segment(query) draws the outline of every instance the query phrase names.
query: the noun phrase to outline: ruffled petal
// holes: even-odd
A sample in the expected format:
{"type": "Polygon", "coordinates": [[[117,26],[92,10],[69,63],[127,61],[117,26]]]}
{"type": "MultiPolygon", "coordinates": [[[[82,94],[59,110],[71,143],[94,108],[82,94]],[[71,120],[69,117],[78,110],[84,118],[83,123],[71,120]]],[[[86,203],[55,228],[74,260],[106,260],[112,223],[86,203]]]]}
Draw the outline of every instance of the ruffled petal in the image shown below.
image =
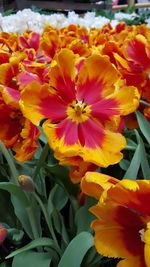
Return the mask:
{"type": "Polygon", "coordinates": [[[18,141],[13,147],[13,149],[16,154],[15,155],[15,159],[21,162],[23,162],[31,159],[35,153],[38,146],[37,142],[40,135],[40,132],[36,126],[32,124],[29,120],[26,120],[24,124],[24,126],[20,134],[20,138],[19,136],[18,141]]]}
{"type": "Polygon", "coordinates": [[[86,59],[81,69],[78,77],[77,92],[77,99],[81,101],[83,100],[89,105],[94,103],[98,101],[103,97],[108,95],[114,91],[114,84],[117,80],[118,79],[118,75],[117,71],[114,67],[110,62],[108,57],[106,56],[92,55],[86,59]]]}
{"type": "Polygon", "coordinates": [[[81,188],[84,194],[91,196],[99,200],[100,197],[104,190],[106,190],[107,191],[110,187],[115,185],[118,181],[117,179],[113,178],[112,177],[107,175],[94,172],[90,172],[88,171],[82,179],[81,182],[81,188]]]}
{"type": "Polygon", "coordinates": [[[0,86],[0,89],[4,102],[8,105],[15,109],[19,109],[19,108],[20,92],[18,90],[5,86],[0,86]]]}
{"type": "Polygon", "coordinates": [[[104,204],[97,205],[97,206],[90,209],[99,219],[92,223],[92,227],[95,232],[95,238],[94,240],[97,251],[101,254],[108,257],[123,258],[128,258],[135,257],[139,255],[144,255],[144,244],[141,239],[139,231],[143,228],[143,218],[139,216],[135,213],[125,207],[120,206],[115,203],[111,201],[107,200],[104,204]]]}
{"type": "Polygon", "coordinates": [[[117,265],[117,267],[150,267],[147,265],[146,264],[143,257],[141,256],[137,256],[137,257],[126,259],[120,261],[117,265]]]}
{"type": "Polygon", "coordinates": [[[62,49],[55,57],[54,66],[51,67],[49,77],[50,75],[50,86],[52,86],[57,92],[62,99],[67,103],[71,103],[75,98],[75,85],[74,81],[76,73],[75,62],[75,56],[72,51],[71,51],[68,49],[62,49]]]}
{"type": "Polygon", "coordinates": [[[140,97],[140,95],[136,87],[131,86],[129,87],[124,87],[119,90],[120,91],[115,92],[112,98],[110,97],[111,100],[113,98],[116,102],[117,103],[115,108],[119,113],[121,115],[127,115],[133,112],[138,108],[140,97]]]}
{"type": "Polygon", "coordinates": [[[143,216],[150,216],[150,210],[148,205],[146,204],[150,202],[150,182],[147,180],[139,181],[141,180],[132,181],[128,180],[127,182],[124,182],[124,180],[122,180],[113,188],[110,189],[108,193],[112,200],[119,204],[127,207],[133,210],[137,213],[142,215],[143,216]]]}
{"type": "MultiPolygon", "coordinates": [[[[70,157],[78,156],[82,158],[86,162],[90,162],[98,166],[106,167],[111,164],[114,164],[120,161],[123,155],[120,150],[124,148],[126,144],[125,139],[121,134],[117,133],[112,133],[108,131],[103,131],[100,127],[94,129],[90,127],[90,128],[86,127],[90,124],[86,124],[85,129],[82,124],[80,125],[83,129],[78,130],[79,125],[70,121],[70,120],[66,119],[65,121],[57,125],[51,124],[48,121],[43,124],[43,128],[46,135],[48,139],[50,145],[54,151],[57,158],[58,159],[62,157],[70,157]],[[117,145],[112,146],[113,142],[117,145]],[[92,130],[92,135],[90,134],[92,130]]],[[[96,122],[93,126],[97,127],[96,122]]]]}
{"type": "Polygon", "coordinates": [[[59,96],[51,92],[50,88],[49,88],[48,84],[41,85],[35,81],[31,83],[26,87],[24,89],[21,93],[21,99],[20,103],[22,111],[25,117],[29,119],[33,124],[38,125],[42,119],[48,118],[55,123],[63,119],[67,116],[66,113],[66,106],[65,104],[59,96]]]}

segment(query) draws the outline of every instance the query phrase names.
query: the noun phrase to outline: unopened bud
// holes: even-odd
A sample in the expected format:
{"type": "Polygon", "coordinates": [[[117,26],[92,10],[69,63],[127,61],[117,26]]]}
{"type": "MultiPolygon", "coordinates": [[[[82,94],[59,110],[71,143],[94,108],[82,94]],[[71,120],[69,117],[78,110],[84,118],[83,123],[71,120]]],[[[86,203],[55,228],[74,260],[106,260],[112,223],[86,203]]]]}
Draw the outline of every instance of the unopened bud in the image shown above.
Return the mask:
{"type": "Polygon", "coordinates": [[[7,230],[1,223],[0,226],[0,243],[1,245],[4,241],[7,235],[7,230]]]}
{"type": "Polygon", "coordinates": [[[22,188],[24,191],[33,192],[35,188],[34,183],[31,177],[26,175],[20,175],[18,178],[19,183],[22,188]]]}

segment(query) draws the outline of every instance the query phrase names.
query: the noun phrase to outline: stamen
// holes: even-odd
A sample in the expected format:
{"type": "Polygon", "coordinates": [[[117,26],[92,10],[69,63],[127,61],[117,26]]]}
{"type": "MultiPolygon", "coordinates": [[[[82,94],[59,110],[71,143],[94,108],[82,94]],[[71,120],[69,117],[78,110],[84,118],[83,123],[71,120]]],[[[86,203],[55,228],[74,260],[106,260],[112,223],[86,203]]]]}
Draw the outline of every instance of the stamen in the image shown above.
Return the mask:
{"type": "Polygon", "coordinates": [[[81,108],[83,103],[82,101],[77,101],[76,103],[76,107],[79,108],[81,108]]]}
{"type": "Polygon", "coordinates": [[[140,237],[142,242],[145,242],[144,238],[144,234],[145,230],[144,228],[139,231],[140,237]]]}
{"type": "Polygon", "coordinates": [[[71,120],[77,123],[79,123],[83,122],[87,120],[89,116],[91,111],[90,106],[87,105],[84,101],[85,100],[76,100],[78,99],[75,100],[71,103],[69,105],[67,110],[67,114],[71,120]]]}

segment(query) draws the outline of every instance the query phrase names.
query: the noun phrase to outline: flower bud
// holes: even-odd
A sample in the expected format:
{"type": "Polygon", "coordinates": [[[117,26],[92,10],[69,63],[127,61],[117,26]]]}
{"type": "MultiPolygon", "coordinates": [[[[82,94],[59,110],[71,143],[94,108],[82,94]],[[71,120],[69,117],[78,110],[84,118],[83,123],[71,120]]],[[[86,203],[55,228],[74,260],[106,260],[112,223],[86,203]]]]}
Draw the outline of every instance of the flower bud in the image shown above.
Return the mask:
{"type": "Polygon", "coordinates": [[[34,183],[31,177],[26,175],[20,175],[18,178],[19,183],[22,188],[24,191],[33,192],[35,188],[34,183]]]}
{"type": "Polygon", "coordinates": [[[0,243],[1,245],[4,241],[7,235],[7,230],[1,223],[0,226],[0,243]]]}

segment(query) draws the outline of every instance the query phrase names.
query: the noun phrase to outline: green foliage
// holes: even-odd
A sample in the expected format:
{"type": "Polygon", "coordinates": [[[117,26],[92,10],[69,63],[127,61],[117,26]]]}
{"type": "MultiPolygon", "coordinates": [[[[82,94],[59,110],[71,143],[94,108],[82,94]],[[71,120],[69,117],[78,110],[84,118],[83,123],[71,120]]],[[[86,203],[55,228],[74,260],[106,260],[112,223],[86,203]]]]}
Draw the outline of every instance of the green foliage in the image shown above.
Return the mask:
{"type": "Polygon", "coordinates": [[[145,118],[138,110],[136,113],[136,114],[140,129],[142,133],[146,139],[149,144],[150,144],[150,124],[145,118]]]}
{"type": "MultiPolygon", "coordinates": [[[[2,221],[8,230],[7,242],[13,245],[13,249],[6,253],[6,259],[2,261],[0,267],[19,267],[32,266],[55,267],[64,267],[69,266],[82,267],[115,266],[113,261],[104,258],[96,252],[93,246],[93,235],[91,231],[90,224],[94,220],[94,216],[89,212],[89,208],[96,203],[94,199],[87,197],[84,200],[84,205],[79,205],[78,198],[80,190],[79,185],[74,185],[70,179],[70,168],[60,166],[54,158],[53,154],[46,143],[43,136],[40,142],[40,150],[31,163],[29,162],[23,165],[16,162],[12,157],[8,159],[8,163],[12,163],[8,176],[7,165],[7,156],[12,156],[4,153],[5,158],[0,157],[1,171],[3,179],[0,183],[0,188],[1,192],[0,197],[2,205],[0,211],[2,221]],[[10,181],[9,180],[15,167],[17,168],[15,172],[19,174],[26,173],[32,175],[35,185],[35,192],[25,192],[15,179],[10,181]],[[7,206],[7,212],[5,212],[6,197],[8,201],[7,206]],[[34,168],[31,167],[34,162],[34,168]]],[[[149,179],[150,167],[150,157],[149,153],[150,143],[149,135],[150,129],[150,124],[139,111],[136,113],[139,129],[133,131],[126,129],[124,133],[126,137],[127,143],[124,153],[124,158],[116,165],[105,169],[106,174],[116,175],[120,179],[125,179],[129,178],[134,180],[138,178],[143,179],[149,179]]]]}
{"type": "Polygon", "coordinates": [[[32,267],[34,266],[39,267],[49,267],[51,262],[51,259],[49,253],[45,253],[29,251],[24,252],[14,257],[12,265],[12,267],[27,267],[25,266],[32,267]]]}
{"type": "Polygon", "coordinates": [[[80,207],[77,211],[75,215],[75,221],[77,228],[77,234],[79,234],[81,232],[87,230],[85,231],[89,232],[91,231],[90,226],[91,222],[93,221],[95,217],[90,213],[89,212],[89,208],[95,204],[96,204],[96,203],[95,199],[93,199],[89,197],[87,197],[85,201],[85,202],[84,206],[80,207]]]}
{"type": "Polygon", "coordinates": [[[19,254],[30,250],[38,247],[51,247],[51,248],[59,253],[58,249],[55,244],[54,241],[48,238],[41,238],[34,240],[29,243],[25,246],[9,254],[6,258],[7,259],[11,258],[19,254]]]}
{"type": "Polygon", "coordinates": [[[58,267],[64,267],[69,266],[76,267],[80,267],[82,261],[85,254],[93,245],[93,237],[90,233],[86,232],[82,232],[74,238],[70,243],[64,253],[59,263],[58,267]]]}
{"type": "MultiPolygon", "coordinates": [[[[135,151],[129,166],[129,161],[123,159],[123,163],[120,163],[121,168],[126,170],[125,175],[124,173],[124,178],[129,178],[134,180],[137,179],[140,167],[142,172],[140,175],[145,179],[149,179],[150,167],[145,147],[145,145],[137,130],[134,130],[137,141],[137,146],[135,147],[135,151]]],[[[142,127],[143,125],[143,121],[141,121],[142,127]]],[[[146,124],[147,127],[150,125],[146,124]]],[[[144,120],[145,122],[145,118],[143,118],[144,120]]]]}

